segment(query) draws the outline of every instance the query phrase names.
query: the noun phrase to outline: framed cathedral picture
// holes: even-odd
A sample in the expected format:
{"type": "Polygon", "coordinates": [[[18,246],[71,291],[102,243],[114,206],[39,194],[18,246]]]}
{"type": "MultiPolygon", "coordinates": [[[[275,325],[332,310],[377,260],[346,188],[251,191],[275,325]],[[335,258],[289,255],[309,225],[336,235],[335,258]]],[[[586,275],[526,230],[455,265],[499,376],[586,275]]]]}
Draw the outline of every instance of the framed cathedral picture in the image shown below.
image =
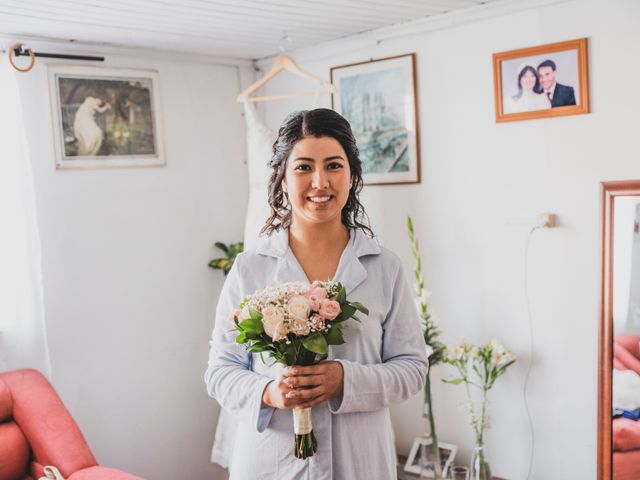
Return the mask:
{"type": "Polygon", "coordinates": [[[496,122],[503,122],[589,113],[589,100],[587,50],[587,38],[579,39],[508,51],[494,54],[493,58],[496,122]]]}
{"type": "Polygon", "coordinates": [[[331,82],[337,87],[337,92],[332,98],[332,108],[346,118],[351,124],[357,143],[362,163],[364,183],[368,185],[420,183],[420,156],[415,64],[415,54],[408,54],[334,67],[330,69],[331,82]]]}
{"type": "Polygon", "coordinates": [[[57,169],[81,169],[164,166],[161,105],[159,99],[159,76],[157,71],[62,65],[48,65],[48,72],[52,127],[54,139],[55,163],[57,169]]]}

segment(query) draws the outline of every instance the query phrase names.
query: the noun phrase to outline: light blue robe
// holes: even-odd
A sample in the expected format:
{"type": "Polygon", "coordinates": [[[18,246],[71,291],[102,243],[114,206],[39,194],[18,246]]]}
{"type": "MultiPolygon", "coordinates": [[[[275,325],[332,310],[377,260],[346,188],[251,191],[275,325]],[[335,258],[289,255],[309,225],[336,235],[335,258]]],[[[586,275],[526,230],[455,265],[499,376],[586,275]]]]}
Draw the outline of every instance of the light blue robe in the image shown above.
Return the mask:
{"type": "Polygon", "coordinates": [[[268,382],[280,375],[284,367],[265,356],[265,365],[257,354],[251,354],[234,341],[236,334],[231,317],[243,298],[267,286],[292,281],[309,281],[288,245],[288,229],[282,229],[268,237],[262,237],[255,249],[247,250],[238,256],[224,284],[217,307],[208,366],[205,377],[208,394],[237,417],[239,423],[230,468],[231,480],[361,480],[388,480],[396,478],[396,457],[393,433],[388,405],[406,400],[423,389],[427,365],[426,351],[414,298],[399,257],[359,229],[350,231],[350,239],[341,256],[334,280],[345,285],[348,300],[360,302],[369,309],[369,315],[358,314],[361,323],[351,319],[344,330],[346,344],[330,347],[329,358],[341,362],[344,369],[344,394],[312,408],[313,431],[318,442],[318,452],[306,461],[296,458],[293,453],[294,440],[292,411],[261,407],[262,394],[268,382]]]}

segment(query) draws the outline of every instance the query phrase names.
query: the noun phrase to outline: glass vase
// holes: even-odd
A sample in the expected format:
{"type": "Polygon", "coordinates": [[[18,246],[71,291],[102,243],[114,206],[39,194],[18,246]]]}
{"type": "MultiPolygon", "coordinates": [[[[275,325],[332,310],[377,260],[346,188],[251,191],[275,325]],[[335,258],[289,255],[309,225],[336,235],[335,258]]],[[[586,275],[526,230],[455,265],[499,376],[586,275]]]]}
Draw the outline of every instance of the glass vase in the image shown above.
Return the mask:
{"type": "Polygon", "coordinates": [[[486,458],[484,446],[481,443],[475,446],[471,460],[470,468],[471,472],[470,480],[491,480],[491,472],[489,464],[486,458]]]}

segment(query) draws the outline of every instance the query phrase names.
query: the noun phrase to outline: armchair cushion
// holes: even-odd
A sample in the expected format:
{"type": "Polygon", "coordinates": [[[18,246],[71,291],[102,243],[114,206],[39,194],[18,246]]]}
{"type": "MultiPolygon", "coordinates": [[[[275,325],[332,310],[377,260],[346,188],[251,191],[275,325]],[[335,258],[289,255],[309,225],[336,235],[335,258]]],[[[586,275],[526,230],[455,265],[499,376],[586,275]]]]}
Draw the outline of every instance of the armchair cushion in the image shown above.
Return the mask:
{"type": "Polygon", "coordinates": [[[71,475],[67,480],[142,480],[141,478],[118,470],[97,466],[93,467],[90,467],[77,472],[71,475]]]}
{"type": "Polygon", "coordinates": [[[26,439],[19,427],[12,421],[0,423],[0,480],[22,480],[27,472],[30,453],[30,449],[26,439]]]}
{"type": "Polygon", "coordinates": [[[1,374],[0,379],[4,381],[9,388],[13,401],[13,418],[24,433],[33,452],[33,460],[39,465],[55,465],[65,478],[78,470],[97,465],[97,463],[76,423],[49,382],[37,370],[18,370],[1,374]]]}

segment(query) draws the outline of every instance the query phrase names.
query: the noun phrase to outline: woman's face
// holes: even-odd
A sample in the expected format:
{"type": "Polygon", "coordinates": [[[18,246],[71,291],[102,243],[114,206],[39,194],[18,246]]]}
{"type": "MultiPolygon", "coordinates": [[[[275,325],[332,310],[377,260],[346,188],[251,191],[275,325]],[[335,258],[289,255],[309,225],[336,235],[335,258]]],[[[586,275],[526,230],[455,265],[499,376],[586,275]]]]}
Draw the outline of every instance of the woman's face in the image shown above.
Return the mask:
{"type": "Polygon", "coordinates": [[[536,75],[535,75],[529,70],[527,70],[521,78],[521,85],[523,90],[526,91],[533,91],[534,88],[536,83],[536,75]]]}
{"type": "Polygon", "coordinates": [[[313,137],[306,137],[296,142],[286,163],[286,170],[282,185],[283,190],[287,192],[292,211],[292,220],[296,222],[319,223],[327,223],[332,221],[341,222],[341,212],[349,197],[351,174],[347,156],[340,143],[332,137],[324,136],[319,138],[313,137]]]}

